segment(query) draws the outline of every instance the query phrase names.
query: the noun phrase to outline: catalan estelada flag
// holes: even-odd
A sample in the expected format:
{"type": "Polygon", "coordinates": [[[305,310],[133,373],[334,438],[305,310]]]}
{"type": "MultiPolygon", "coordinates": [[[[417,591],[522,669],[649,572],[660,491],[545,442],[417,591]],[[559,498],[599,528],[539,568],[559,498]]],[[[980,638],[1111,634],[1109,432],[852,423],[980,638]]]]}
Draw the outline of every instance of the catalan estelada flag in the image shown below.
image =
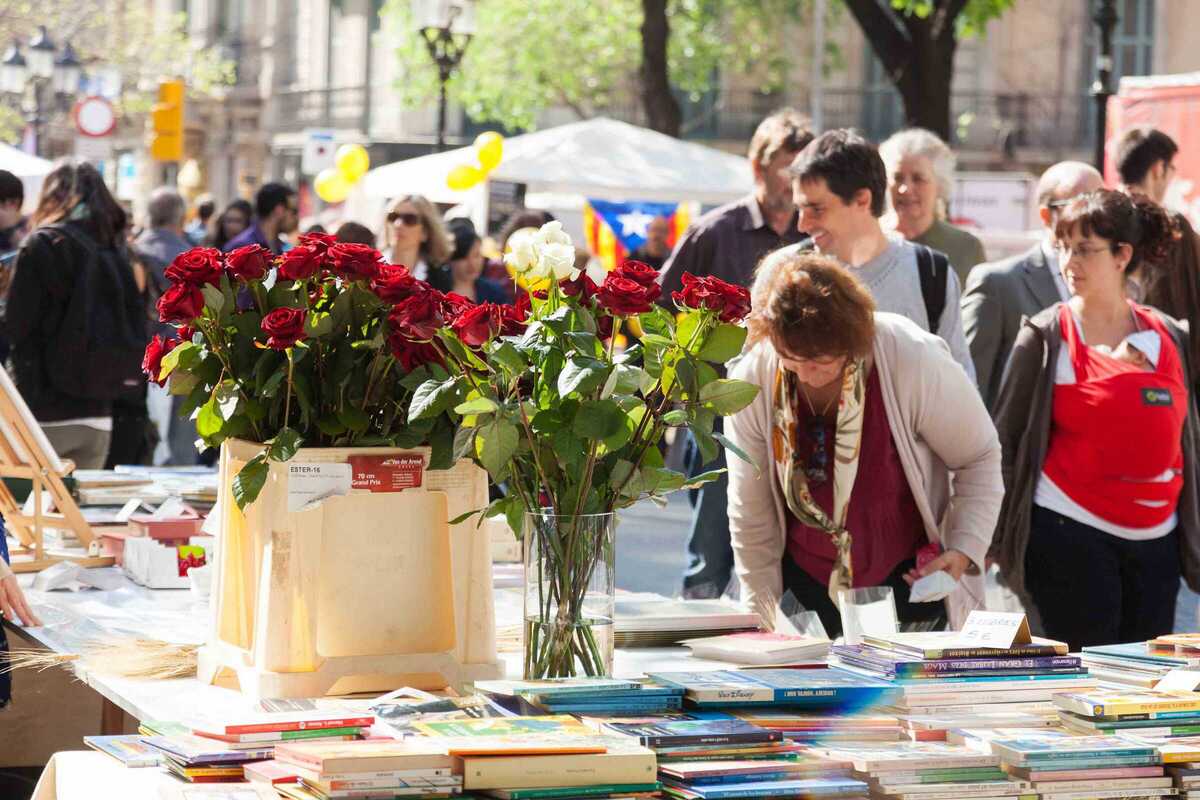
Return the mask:
{"type": "Polygon", "coordinates": [[[648,224],[656,217],[665,217],[671,222],[669,244],[673,247],[687,229],[692,215],[692,203],[630,202],[615,202],[588,198],[584,205],[584,231],[589,251],[602,262],[606,270],[612,270],[645,242],[648,224]]]}

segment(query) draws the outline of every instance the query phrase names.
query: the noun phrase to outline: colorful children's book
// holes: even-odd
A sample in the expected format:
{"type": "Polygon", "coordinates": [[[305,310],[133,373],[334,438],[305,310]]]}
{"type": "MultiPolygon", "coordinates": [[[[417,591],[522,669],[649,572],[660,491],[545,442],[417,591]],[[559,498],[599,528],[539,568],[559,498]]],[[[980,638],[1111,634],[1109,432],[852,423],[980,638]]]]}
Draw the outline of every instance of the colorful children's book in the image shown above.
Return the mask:
{"type": "Polygon", "coordinates": [[[430,737],[509,737],[530,734],[549,736],[575,736],[588,737],[594,735],[593,731],[570,715],[548,715],[537,717],[512,717],[435,721],[414,723],[412,727],[422,735],[430,737]]]}
{"type": "Polygon", "coordinates": [[[215,740],[189,735],[178,735],[174,736],[157,736],[145,738],[144,743],[167,754],[184,765],[215,763],[236,763],[270,759],[274,750],[271,746],[249,749],[235,749],[215,740]]]}
{"type": "Polygon", "coordinates": [[[88,736],[83,739],[84,743],[90,747],[111,756],[119,761],[127,767],[136,768],[157,766],[160,762],[160,751],[143,743],[141,735],[88,736]]]}
{"type": "Polygon", "coordinates": [[[866,783],[848,778],[829,778],[755,782],[724,785],[687,786],[664,783],[664,791],[671,797],[683,798],[687,800],[735,800],[739,798],[811,798],[865,796],[868,790],[866,783]]]}
{"type": "Polygon", "coordinates": [[[1192,713],[1200,712],[1200,692],[1190,696],[1179,694],[1161,694],[1146,692],[1130,692],[1098,690],[1085,692],[1055,694],[1051,700],[1060,708],[1087,717],[1110,717],[1128,715],[1187,712],[1192,713]]]}

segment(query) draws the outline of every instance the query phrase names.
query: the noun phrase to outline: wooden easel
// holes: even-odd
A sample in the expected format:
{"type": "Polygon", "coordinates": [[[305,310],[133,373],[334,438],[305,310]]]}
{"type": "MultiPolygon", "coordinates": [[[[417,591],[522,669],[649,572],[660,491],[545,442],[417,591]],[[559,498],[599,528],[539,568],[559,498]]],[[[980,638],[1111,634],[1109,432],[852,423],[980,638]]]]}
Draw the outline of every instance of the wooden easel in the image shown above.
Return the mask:
{"type": "Polygon", "coordinates": [[[59,458],[4,369],[0,368],[0,478],[30,479],[32,486],[32,514],[25,514],[7,486],[0,481],[0,512],[7,527],[22,545],[12,551],[12,570],[17,573],[39,571],[61,561],[67,560],[89,567],[113,565],[114,557],[91,556],[87,554],[97,537],[62,481],[74,468],[74,463],[59,458]],[[74,531],[86,553],[79,555],[47,551],[44,542],[45,529],[74,531]],[[43,507],[43,497],[50,496],[55,512],[43,507]]]}

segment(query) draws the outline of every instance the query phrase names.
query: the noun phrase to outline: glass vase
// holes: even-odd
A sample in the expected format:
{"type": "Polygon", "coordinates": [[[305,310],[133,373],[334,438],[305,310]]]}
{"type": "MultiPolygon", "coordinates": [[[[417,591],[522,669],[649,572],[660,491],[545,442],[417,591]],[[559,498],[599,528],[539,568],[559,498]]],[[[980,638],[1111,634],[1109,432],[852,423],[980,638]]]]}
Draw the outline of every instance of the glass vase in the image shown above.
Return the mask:
{"type": "Polygon", "coordinates": [[[614,642],[614,549],[616,517],[614,513],[572,516],[555,514],[548,511],[525,513],[523,542],[525,582],[524,615],[524,675],[526,679],[611,676],[614,642]]]}

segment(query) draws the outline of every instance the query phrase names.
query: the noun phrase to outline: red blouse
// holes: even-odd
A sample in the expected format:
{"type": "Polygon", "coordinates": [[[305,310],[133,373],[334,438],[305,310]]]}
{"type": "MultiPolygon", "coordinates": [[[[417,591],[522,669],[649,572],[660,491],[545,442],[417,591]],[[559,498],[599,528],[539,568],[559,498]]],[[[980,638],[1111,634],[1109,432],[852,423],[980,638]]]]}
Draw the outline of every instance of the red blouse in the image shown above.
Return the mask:
{"type": "MultiPolygon", "coordinates": [[[[894,442],[883,399],[877,370],[872,370],[867,382],[859,466],[848,509],[847,526],[852,538],[853,586],[860,587],[882,585],[901,562],[913,557],[928,541],[923,523],[894,442]]],[[[835,562],[836,550],[828,534],[803,524],[789,514],[787,552],[797,565],[821,584],[827,585],[835,562]]],[[[826,437],[828,457],[827,479],[819,484],[809,481],[809,488],[819,506],[830,514],[833,504],[833,446],[835,438],[835,423],[826,422],[826,437]]],[[[810,412],[803,402],[798,407],[796,452],[806,464],[814,447],[807,433],[810,412]]]]}

